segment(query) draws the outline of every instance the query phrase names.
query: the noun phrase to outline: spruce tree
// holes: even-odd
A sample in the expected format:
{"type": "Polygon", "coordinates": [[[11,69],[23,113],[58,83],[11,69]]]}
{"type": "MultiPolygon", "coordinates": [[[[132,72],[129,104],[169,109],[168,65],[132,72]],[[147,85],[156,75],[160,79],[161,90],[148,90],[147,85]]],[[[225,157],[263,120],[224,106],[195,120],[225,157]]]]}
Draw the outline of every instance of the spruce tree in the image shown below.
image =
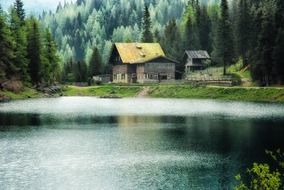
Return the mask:
{"type": "Polygon", "coordinates": [[[88,73],[89,77],[93,77],[93,76],[102,74],[103,70],[103,67],[100,54],[99,55],[99,50],[95,47],[94,46],[93,52],[91,58],[89,62],[88,69],[88,73]]]}
{"type": "Polygon", "coordinates": [[[152,26],[150,25],[152,25],[150,17],[150,13],[149,12],[147,4],[146,6],[145,4],[144,13],[142,24],[142,30],[143,28],[142,35],[142,42],[149,43],[153,42],[153,35],[151,31],[152,26]]]}
{"type": "Polygon", "coordinates": [[[264,85],[269,86],[273,80],[273,53],[275,42],[276,37],[275,35],[276,31],[275,30],[274,13],[275,11],[273,2],[266,1],[260,6],[261,12],[261,28],[259,32],[255,54],[255,58],[254,62],[252,66],[252,77],[262,85],[264,85]]]}
{"type": "Polygon", "coordinates": [[[276,28],[277,32],[277,36],[276,38],[273,56],[274,58],[274,64],[275,68],[274,69],[277,76],[277,81],[280,82],[284,83],[284,61],[283,63],[284,57],[284,28],[283,24],[284,20],[284,1],[282,0],[277,0],[276,8],[275,21],[276,28]]]}
{"type": "Polygon", "coordinates": [[[244,66],[247,66],[248,64],[248,57],[247,57],[250,39],[251,28],[250,27],[250,22],[249,5],[248,0],[239,0],[238,8],[238,12],[237,31],[237,37],[238,51],[240,54],[242,58],[244,66]]]}
{"type": "Polygon", "coordinates": [[[204,5],[203,5],[200,10],[200,19],[199,17],[200,22],[198,26],[199,28],[199,35],[200,45],[201,49],[206,50],[209,52],[213,51],[212,50],[210,35],[211,31],[211,22],[207,11],[207,7],[204,5]]]}
{"type": "Polygon", "coordinates": [[[59,58],[57,54],[57,48],[55,43],[49,30],[50,29],[46,29],[45,32],[45,36],[44,43],[45,41],[44,48],[44,53],[43,55],[45,59],[45,62],[42,71],[42,72],[45,77],[46,75],[45,80],[48,84],[52,84],[53,83],[58,79],[60,67],[59,69],[59,58]]]}
{"type": "Polygon", "coordinates": [[[232,31],[232,25],[229,16],[229,9],[227,0],[221,0],[221,11],[219,24],[218,29],[218,49],[219,55],[221,58],[223,65],[223,74],[226,75],[226,69],[227,65],[232,63],[233,62],[234,52],[233,36],[232,31]]]}
{"type": "Polygon", "coordinates": [[[38,85],[40,83],[41,79],[41,75],[40,75],[42,59],[41,58],[42,54],[41,41],[40,36],[39,25],[36,19],[35,18],[31,18],[29,22],[28,37],[28,44],[27,48],[29,63],[29,70],[31,81],[34,85],[38,85]]]}
{"type": "Polygon", "coordinates": [[[181,51],[181,42],[180,44],[181,38],[180,33],[175,19],[171,19],[166,26],[164,31],[164,35],[162,39],[162,44],[165,49],[166,53],[171,57],[172,57],[176,58],[181,56],[182,52],[181,51]]]}
{"type": "Polygon", "coordinates": [[[13,41],[11,35],[11,33],[7,24],[7,19],[2,10],[1,5],[0,7],[0,79],[9,78],[9,77],[14,75],[17,70],[13,63],[14,56],[14,52],[13,41]]]}
{"type": "Polygon", "coordinates": [[[75,77],[75,81],[78,82],[87,82],[87,64],[83,61],[76,61],[78,62],[74,64],[73,72],[75,77]]]}
{"type": "MultiPolygon", "coordinates": [[[[186,17],[184,37],[184,43],[185,49],[190,50],[196,50],[200,49],[199,33],[197,23],[197,17],[195,7],[196,7],[195,2],[194,0],[187,8],[187,11],[185,15],[186,17]]],[[[198,19],[200,19],[199,16],[198,19]]],[[[198,22],[200,22],[199,20],[198,22]]]]}
{"type": "Polygon", "coordinates": [[[22,1],[23,0],[16,0],[15,4],[14,2],[14,7],[19,18],[23,26],[25,20],[25,16],[24,5],[22,1]]]}
{"type": "Polygon", "coordinates": [[[29,78],[28,73],[28,69],[27,50],[27,42],[26,27],[22,25],[15,8],[13,8],[11,9],[10,18],[10,26],[12,34],[15,44],[14,48],[15,56],[14,60],[13,60],[16,67],[19,68],[19,74],[22,80],[27,81],[28,81],[29,78]]]}

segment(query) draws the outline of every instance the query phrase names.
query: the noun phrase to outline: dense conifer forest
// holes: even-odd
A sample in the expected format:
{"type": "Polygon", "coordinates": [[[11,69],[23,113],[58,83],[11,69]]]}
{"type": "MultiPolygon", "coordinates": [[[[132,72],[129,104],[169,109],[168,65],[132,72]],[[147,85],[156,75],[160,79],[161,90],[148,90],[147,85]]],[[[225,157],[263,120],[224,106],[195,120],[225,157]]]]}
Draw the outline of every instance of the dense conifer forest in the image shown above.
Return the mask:
{"type": "MultiPolygon", "coordinates": [[[[260,85],[280,84],[284,82],[284,66],[283,62],[284,50],[284,2],[280,0],[238,0],[234,1],[220,0],[203,1],[194,0],[78,0],[73,3],[59,4],[55,13],[49,12],[43,12],[38,18],[25,16],[25,14],[21,0],[17,0],[14,7],[7,12],[1,10],[0,23],[0,47],[0,55],[1,78],[7,78],[17,75],[23,79],[35,83],[44,82],[51,83],[59,79],[69,82],[83,82],[95,74],[110,73],[107,63],[113,42],[159,42],[168,56],[180,61],[185,50],[207,50],[212,58],[212,65],[224,65],[224,74],[227,74],[226,67],[239,61],[243,62],[243,67],[251,72],[253,79],[260,85]]],[[[180,64],[176,66],[178,71],[183,72],[184,66],[180,64]]]]}
{"type": "Polygon", "coordinates": [[[0,81],[7,80],[7,79],[20,80],[35,85],[39,85],[40,83],[51,84],[60,80],[60,60],[57,51],[57,47],[49,29],[44,27],[36,17],[27,17],[24,8],[24,6],[21,0],[16,0],[14,4],[10,9],[8,13],[4,12],[0,6],[0,81]]]}

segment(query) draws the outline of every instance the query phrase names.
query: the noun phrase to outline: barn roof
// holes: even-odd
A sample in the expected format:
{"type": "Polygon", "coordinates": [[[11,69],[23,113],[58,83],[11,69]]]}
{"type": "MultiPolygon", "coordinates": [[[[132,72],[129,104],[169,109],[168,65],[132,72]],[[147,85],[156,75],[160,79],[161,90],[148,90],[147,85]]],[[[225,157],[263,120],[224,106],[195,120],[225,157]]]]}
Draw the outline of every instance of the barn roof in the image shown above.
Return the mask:
{"type": "Polygon", "coordinates": [[[154,59],[162,57],[166,58],[165,54],[162,49],[159,43],[115,43],[114,45],[116,48],[122,60],[122,62],[127,64],[144,63],[150,61],[154,59]]]}
{"type": "Polygon", "coordinates": [[[195,59],[210,59],[210,57],[207,51],[202,50],[194,51],[193,51],[188,50],[184,52],[186,53],[188,57],[195,59]]]}

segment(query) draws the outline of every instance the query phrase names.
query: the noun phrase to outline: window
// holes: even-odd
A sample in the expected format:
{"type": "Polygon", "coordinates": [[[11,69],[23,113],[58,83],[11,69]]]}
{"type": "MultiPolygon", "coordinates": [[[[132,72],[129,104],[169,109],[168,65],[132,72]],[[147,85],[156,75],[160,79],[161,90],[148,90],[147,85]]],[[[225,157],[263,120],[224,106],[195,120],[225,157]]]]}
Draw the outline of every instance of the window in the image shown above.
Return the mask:
{"type": "Polygon", "coordinates": [[[125,74],[122,74],[121,76],[121,80],[125,80],[125,74]]]}
{"type": "Polygon", "coordinates": [[[114,81],[115,80],[117,80],[117,75],[115,73],[113,76],[114,81]]]}

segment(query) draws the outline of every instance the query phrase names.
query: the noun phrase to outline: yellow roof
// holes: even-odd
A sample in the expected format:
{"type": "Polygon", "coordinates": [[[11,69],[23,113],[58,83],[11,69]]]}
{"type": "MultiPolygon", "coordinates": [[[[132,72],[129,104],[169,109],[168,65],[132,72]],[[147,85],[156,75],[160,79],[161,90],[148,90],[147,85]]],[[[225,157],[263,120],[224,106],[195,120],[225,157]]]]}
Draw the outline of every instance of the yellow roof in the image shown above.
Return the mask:
{"type": "Polygon", "coordinates": [[[129,64],[142,63],[146,62],[153,59],[160,57],[165,57],[165,55],[159,43],[115,43],[115,47],[116,47],[121,58],[123,63],[129,64]]]}

